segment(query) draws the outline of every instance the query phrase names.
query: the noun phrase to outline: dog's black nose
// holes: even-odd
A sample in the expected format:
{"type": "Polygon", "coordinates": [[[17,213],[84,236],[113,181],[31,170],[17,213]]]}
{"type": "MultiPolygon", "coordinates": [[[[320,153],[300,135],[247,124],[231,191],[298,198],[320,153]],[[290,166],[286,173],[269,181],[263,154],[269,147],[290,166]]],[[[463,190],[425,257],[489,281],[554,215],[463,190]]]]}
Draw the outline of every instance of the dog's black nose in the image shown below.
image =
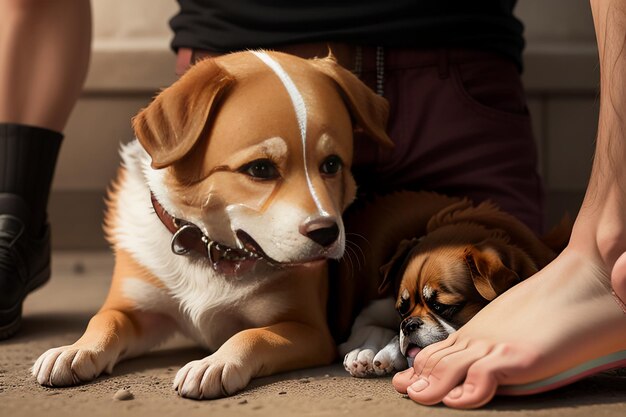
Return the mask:
{"type": "Polygon", "coordinates": [[[323,247],[327,247],[334,243],[338,239],[340,232],[339,227],[334,217],[328,216],[324,216],[324,217],[310,218],[303,224],[300,227],[300,233],[305,236],[306,236],[318,244],[323,247]]]}
{"type": "Polygon", "coordinates": [[[339,236],[339,227],[335,222],[332,226],[328,227],[320,228],[307,232],[306,236],[323,247],[329,246],[336,241],[339,236]]]}
{"type": "Polygon", "coordinates": [[[417,317],[409,317],[405,319],[404,319],[401,324],[401,330],[406,337],[412,333],[413,333],[419,329],[419,327],[423,325],[423,320],[417,317]]]}

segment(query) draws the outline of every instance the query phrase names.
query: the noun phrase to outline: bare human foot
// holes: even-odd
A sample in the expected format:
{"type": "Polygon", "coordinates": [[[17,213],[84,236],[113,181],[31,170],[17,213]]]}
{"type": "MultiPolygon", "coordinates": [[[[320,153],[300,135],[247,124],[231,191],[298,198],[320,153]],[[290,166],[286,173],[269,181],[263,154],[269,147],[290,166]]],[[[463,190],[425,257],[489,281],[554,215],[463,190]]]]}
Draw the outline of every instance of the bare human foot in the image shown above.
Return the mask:
{"type": "MultiPolygon", "coordinates": [[[[575,366],[612,353],[626,350],[626,316],[611,293],[609,272],[604,269],[600,258],[593,259],[574,249],[568,248],[551,264],[542,271],[492,302],[465,326],[444,341],[427,347],[416,357],[414,367],[396,375],[393,381],[394,387],[417,402],[428,405],[442,401],[447,405],[458,408],[472,408],[482,406],[494,396],[499,386],[524,384],[541,380],[558,374],[575,366]]],[[[622,275],[620,282],[626,281],[626,275],[622,275]]]]}

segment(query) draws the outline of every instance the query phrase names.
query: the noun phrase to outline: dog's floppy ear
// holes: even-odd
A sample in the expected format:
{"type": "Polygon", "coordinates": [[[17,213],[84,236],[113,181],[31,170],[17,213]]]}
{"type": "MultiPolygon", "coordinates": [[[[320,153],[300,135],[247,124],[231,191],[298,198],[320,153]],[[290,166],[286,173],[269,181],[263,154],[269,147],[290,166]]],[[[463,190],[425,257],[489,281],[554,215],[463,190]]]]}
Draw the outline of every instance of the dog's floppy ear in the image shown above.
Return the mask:
{"type": "Polygon", "coordinates": [[[520,281],[518,274],[503,263],[499,253],[493,248],[487,245],[471,246],[465,250],[465,261],[471,273],[472,280],[476,289],[485,300],[491,301],[520,281]]]}
{"type": "Polygon", "coordinates": [[[389,105],[387,100],[375,93],[352,73],[339,65],[331,54],[327,57],[322,59],[315,59],[311,60],[312,65],[335,81],[356,123],[356,130],[360,129],[369,137],[373,139],[383,146],[390,147],[394,146],[392,141],[386,133],[386,129],[389,112],[389,105]]]}
{"type": "Polygon", "coordinates": [[[408,240],[402,240],[398,246],[395,253],[390,260],[379,268],[380,274],[383,278],[378,290],[379,294],[383,294],[388,292],[391,286],[398,287],[399,289],[399,278],[403,273],[408,263],[408,256],[414,247],[419,243],[419,239],[415,238],[408,240]]]}
{"type": "Polygon", "coordinates": [[[197,64],[189,70],[187,74],[159,94],[150,105],[133,118],[133,127],[136,137],[152,159],[151,168],[158,169],[168,167],[188,154],[202,135],[216,109],[216,105],[220,97],[234,81],[225,71],[212,60],[208,59],[197,64]]]}

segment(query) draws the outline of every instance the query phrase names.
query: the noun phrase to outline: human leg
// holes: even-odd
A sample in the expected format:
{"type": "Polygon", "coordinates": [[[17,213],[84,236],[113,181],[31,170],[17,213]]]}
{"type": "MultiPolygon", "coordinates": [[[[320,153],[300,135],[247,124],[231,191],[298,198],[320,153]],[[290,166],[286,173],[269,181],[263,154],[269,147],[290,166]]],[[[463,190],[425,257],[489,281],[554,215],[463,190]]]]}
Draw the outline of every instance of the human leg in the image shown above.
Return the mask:
{"type": "Polygon", "coordinates": [[[416,358],[414,367],[394,377],[394,386],[400,392],[406,392],[415,401],[425,404],[434,404],[442,401],[451,407],[470,408],[482,406],[493,397],[500,386],[525,384],[545,380],[575,367],[612,354],[618,354],[626,350],[626,317],[622,305],[614,299],[612,291],[623,301],[626,297],[626,219],[622,216],[626,209],[626,147],[621,116],[626,108],[626,90],[623,78],[626,64],[621,57],[626,33],[626,8],[616,1],[591,1],[600,54],[601,82],[600,116],[595,158],[587,193],[575,224],[569,245],[557,259],[537,274],[498,298],[475,316],[469,323],[443,342],[427,347],[416,358]]]}
{"type": "Polygon", "coordinates": [[[5,0],[0,3],[0,93],[0,122],[8,122],[41,127],[59,132],[63,130],[80,92],[85,78],[90,54],[91,30],[91,16],[89,0],[57,0],[53,2],[34,0],[5,0]]]}
{"type": "Polygon", "coordinates": [[[21,317],[21,305],[26,294],[45,282],[49,276],[50,239],[46,216],[47,202],[63,130],[84,82],[89,58],[91,31],[90,5],[88,0],[39,1],[35,0],[8,0],[0,2],[0,339],[8,337],[17,331],[21,317]]]}

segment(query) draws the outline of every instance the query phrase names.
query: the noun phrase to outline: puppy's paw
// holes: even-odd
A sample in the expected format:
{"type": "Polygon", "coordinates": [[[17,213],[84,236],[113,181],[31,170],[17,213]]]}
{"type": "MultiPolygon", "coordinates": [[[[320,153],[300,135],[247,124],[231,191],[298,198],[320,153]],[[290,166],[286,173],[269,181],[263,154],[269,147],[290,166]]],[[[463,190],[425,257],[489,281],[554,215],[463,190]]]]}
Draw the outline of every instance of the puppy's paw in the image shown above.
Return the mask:
{"type": "Polygon", "coordinates": [[[397,371],[403,370],[407,368],[407,361],[400,351],[398,335],[391,340],[387,346],[386,346],[376,354],[373,360],[373,369],[377,376],[382,376],[391,374],[397,371]]]}
{"type": "Polygon", "coordinates": [[[41,355],[36,361],[32,368],[32,374],[41,385],[53,387],[61,387],[75,385],[93,380],[107,368],[110,373],[114,364],[114,360],[110,360],[107,356],[106,352],[85,348],[79,347],[75,345],[70,345],[61,347],[50,349],[41,355]]]}
{"type": "Polygon", "coordinates": [[[374,368],[373,361],[376,353],[373,349],[363,348],[358,348],[351,351],[345,355],[343,364],[345,368],[352,376],[362,378],[374,376],[376,375],[374,368]]]}
{"type": "Polygon", "coordinates": [[[370,348],[363,347],[355,349],[346,354],[344,358],[344,367],[352,376],[357,377],[385,376],[407,368],[407,362],[405,358],[401,353],[399,345],[399,338],[395,335],[386,346],[379,350],[370,348]]]}
{"type": "Polygon", "coordinates": [[[173,387],[181,397],[196,399],[209,399],[232,395],[247,386],[252,376],[248,368],[235,362],[222,360],[215,355],[211,355],[203,359],[190,362],[179,370],[174,380],[173,387]]]}

